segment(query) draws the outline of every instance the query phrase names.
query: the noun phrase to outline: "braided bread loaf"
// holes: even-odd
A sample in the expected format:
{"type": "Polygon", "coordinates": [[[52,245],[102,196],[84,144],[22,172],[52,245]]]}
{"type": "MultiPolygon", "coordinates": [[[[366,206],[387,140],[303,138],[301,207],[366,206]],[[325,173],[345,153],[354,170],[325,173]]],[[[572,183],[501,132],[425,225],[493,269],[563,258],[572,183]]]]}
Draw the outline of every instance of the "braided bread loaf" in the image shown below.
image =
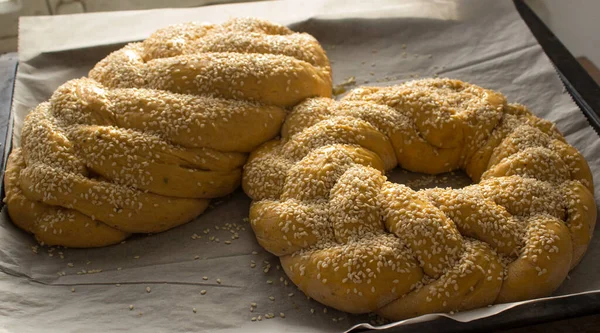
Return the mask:
{"type": "Polygon", "coordinates": [[[189,221],[205,210],[210,199],[228,194],[239,185],[246,153],[278,134],[286,113],[284,109],[307,97],[331,95],[331,78],[328,60],[318,42],[311,35],[295,33],[284,27],[255,19],[234,19],[222,25],[182,24],[159,30],[143,42],[130,44],[106,57],[90,71],[90,77],[70,81],[58,88],[49,101],[39,105],[26,118],[22,131],[22,147],[14,150],[9,159],[5,176],[6,200],[11,218],[21,228],[34,234],[41,243],[74,247],[95,247],[119,242],[132,233],[151,233],[163,231],[189,221]]]}
{"type": "Polygon", "coordinates": [[[385,317],[396,320],[428,313],[465,310],[492,304],[546,296],[555,290],[584,255],[594,229],[596,214],[591,172],[581,154],[568,144],[552,123],[535,117],[522,105],[508,104],[501,94],[459,81],[444,79],[428,79],[391,87],[363,87],[352,91],[340,102],[325,98],[306,99],[290,113],[283,126],[280,139],[268,142],[252,153],[244,168],[243,185],[245,192],[254,200],[250,212],[250,221],[259,242],[266,250],[280,257],[282,266],[292,281],[309,296],[329,306],[352,313],[376,312],[385,317]],[[387,181],[383,173],[398,165],[408,170],[433,174],[462,168],[476,184],[459,189],[437,188],[415,191],[406,186],[387,181]]]}

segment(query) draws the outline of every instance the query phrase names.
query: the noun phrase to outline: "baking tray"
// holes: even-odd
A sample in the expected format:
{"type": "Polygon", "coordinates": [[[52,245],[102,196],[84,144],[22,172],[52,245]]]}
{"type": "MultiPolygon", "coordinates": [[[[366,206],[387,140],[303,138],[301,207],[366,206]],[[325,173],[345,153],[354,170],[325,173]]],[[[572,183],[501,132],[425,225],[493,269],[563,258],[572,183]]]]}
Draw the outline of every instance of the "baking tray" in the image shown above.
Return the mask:
{"type": "MultiPolygon", "coordinates": [[[[0,55],[0,146],[2,153],[0,156],[0,170],[2,175],[4,174],[6,158],[10,150],[10,145],[12,134],[12,121],[11,117],[12,99],[17,68],[18,60],[17,53],[9,53],[0,55]]],[[[4,185],[0,186],[0,198],[4,199],[4,185]]],[[[4,202],[0,203],[0,208],[3,204],[4,202]]]]}
{"type": "Polygon", "coordinates": [[[521,0],[514,0],[515,6],[523,19],[526,23],[552,62],[558,74],[566,89],[588,120],[592,128],[600,135],[600,88],[594,80],[559,40],[532,10],[521,0]]]}
{"type": "MultiPolygon", "coordinates": [[[[574,295],[562,296],[550,299],[536,300],[521,305],[517,308],[509,309],[494,316],[468,322],[461,322],[454,319],[439,317],[435,320],[428,320],[424,318],[403,326],[387,328],[386,332],[401,332],[416,330],[420,332],[440,332],[473,331],[510,328],[592,314],[600,312],[600,291],[574,295]]],[[[567,91],[571,96],[596,133],[600,133],[600,88],[563,45],[526,4],[520,0],[514,0],[515,5],[518,11],[552,62],[567,91]]],[[[10,139],[12,135],[11,103],[16,69],[18,65],[16,54],[11,53],[0,56],[0,143],[3,153],[0,157],[0,166],[3,174],[6,158],[10,150],[10,139]]],[[[367,331],[369,328],[357,328],[356,331],[367,331]]]]}

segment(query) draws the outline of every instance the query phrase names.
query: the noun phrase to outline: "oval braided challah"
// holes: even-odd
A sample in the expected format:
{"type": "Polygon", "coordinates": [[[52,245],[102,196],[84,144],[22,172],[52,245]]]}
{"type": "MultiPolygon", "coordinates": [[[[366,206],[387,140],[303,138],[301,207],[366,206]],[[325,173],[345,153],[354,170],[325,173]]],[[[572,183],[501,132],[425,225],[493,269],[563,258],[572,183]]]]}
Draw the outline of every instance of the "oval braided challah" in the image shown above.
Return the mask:
{"type": "Polygon", "coordinates": [[[34,234],[41,243],[77,247],[103,246],[121,241],[131,233],[151,233],[163,231],[189,221],[206,209],[209,199],[231,193],[240,183],[242,167],[248,152],[277,135],[286,113],[284,108],[293,105],[307,97],[331,95],[331,77],[328,59],[318,42],[308,34],[294,33],[287,28],[257,19],[235,19],[220,25],[186,23],[159,30],[143,42],[130,44],[106,57],[90,71],[90,77],[70,81],[58,88],[49,101],[41,104],[28,115],[22,128],[22,147],[12,151],[5,176],[6,200],[11,218],[21,228],[34,234]]]}
{"type": "Polygon", "coordinates": [[[260,245],[280,258],[284,269],[292,281],[309,296],[329,306],[353,313],[376,312],[390,319],[401,319],[427,313],[455,311],[549,295],[557,288],[585,253],[597,219],[591,173],[583,157],[563,139],[552,123],[533,116],[524,106],[507,103],[501,94],[459,81],[444,79],[428,79],[385,88],[369,87],[355,89],[340,102],[325,98],[308,99],[293,109],[283,125],[281,139],[268,142],[252,153],[244,168],[243,185],[245,192],[254,200],[250,212],[251,223],[260,245]],[[458,169],[464,169],[476,184],[459,189],[437,188],[415,191],[406,186],[387,181],[383,173],[398,165],[408,170],[433,174],[458,169]]]}

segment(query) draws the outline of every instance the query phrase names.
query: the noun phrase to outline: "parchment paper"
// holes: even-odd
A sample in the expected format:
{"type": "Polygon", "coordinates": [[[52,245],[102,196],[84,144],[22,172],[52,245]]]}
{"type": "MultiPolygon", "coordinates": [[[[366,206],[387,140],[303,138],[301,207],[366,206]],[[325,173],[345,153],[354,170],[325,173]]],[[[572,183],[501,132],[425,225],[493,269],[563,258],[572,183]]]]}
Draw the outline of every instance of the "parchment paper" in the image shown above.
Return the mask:
{"type": "MultiPolygon", "coordinates": [[[[501,91],[510,101],[526,104],[537,115],[555,122],[568,140],[584,154],[595,175],[596,198],[600,198],[600,140],[563,88],[550,62],[509,1],[370,1],[366,2],[328,1],[295,1],[230,5],[185,9],[121,12],[65,16],[23,18],[20,23],[19,67],[14,100],[15,129],[14,144],[18,145],[21,123],[28,110],[48,98],[59,85],[70,79],[85,75],[96,62],[127,42],[145,38],[154,30],[169,24],[191,20],[221,22],[233,16],[257,16],[287,25],[296,30],[312,33],[324,46],[332,62],[336,83],[355,75],[358,84],[386,85],[435,74],[460,79],[501,91]]],[[[324,306],[308,299],[292,285],[285,285],[285,275],[278,267],[279,261],[258,247],[246,218],[250,201],[240,190],[219,202],[195,221],[162,234],[134,237],[119,245],[91,250],[52,249],[37,247],[33,238],[13,227],[4,210],[0,218],[0,331],[17,332],[141,331],[145,332],[286,331],[291,332],[342,331],[373,318],[349,315],[330,309],[324,314],[324,306]],[[254,312],[250,312],[250,302],[258,303],[254,312]],[[274,313],[275,319],[264,319],[266,313],[274,313]],[[263,321],[251,322],[260,314],[263,321]]],[[[585,258],[554,295],[564,295],[600,289],[600,243],[597,234],[585,258]]],[[[390,176],[394,181],[407,182],[415,188],[466,184],[460,173],[431,178],[396,171],[390,176]]],[[[468,321],[492,315],[517,304],[508,304],[455,314],[451,318],[468,321]]],[[[437,314],[412,320],[434,320],[437,314]]]]}

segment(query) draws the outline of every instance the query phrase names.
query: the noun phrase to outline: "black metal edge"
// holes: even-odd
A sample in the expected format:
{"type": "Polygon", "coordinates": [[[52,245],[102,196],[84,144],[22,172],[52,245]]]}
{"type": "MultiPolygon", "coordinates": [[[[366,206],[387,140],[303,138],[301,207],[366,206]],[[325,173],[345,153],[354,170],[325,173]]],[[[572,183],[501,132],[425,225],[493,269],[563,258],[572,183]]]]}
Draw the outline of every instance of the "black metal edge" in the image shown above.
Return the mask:
{"type": "MultiPolygon", "coordinates": [[[[0,119],[4,121],[6,128],[1,128],[0,133],[4,132],[4,135],[0,135],[0,146],[2,147],[0,157],[0,174],[2,179],[4,174],[8,153],[10,152],[12,139],[12,127],[13,123],[12,104],[18,64],[18,58],[16,53],[9,53],[0,56],[0,86],[0,119]]],[[[4,189],[3,182],[0,183],[0,199],[4,199],[4,189]]],[[[3,207],[3,200],[0,200],[0,207],[3,207]]]]}
{"type": "Polygon", "coordinates": [[[523,0],[513,0],[517,10],[545,52],[552,62],[567,91],[584,114],[593,129],[600,135],[600,88],[596,82],[567,49],[534,12],[527,5],[523,0]]]}
{"type": "Polygon", "coordinates": [[[440,317],[435,320],[415,322],[393,327],[383,330],[367,330],[357,329],[352,332],[384,332],[388,333],[419,332],[426,333],[431,332],[440,333],[463,332],[489,332],[497,330],[508,329],[533,325],[600,313],[600,292],[591,292],[589,293],[566,296],[555,298],[548,298],[530,302],[505,310],[495,315],[467,322],[461,322],[445,317],[440,317]]]}

